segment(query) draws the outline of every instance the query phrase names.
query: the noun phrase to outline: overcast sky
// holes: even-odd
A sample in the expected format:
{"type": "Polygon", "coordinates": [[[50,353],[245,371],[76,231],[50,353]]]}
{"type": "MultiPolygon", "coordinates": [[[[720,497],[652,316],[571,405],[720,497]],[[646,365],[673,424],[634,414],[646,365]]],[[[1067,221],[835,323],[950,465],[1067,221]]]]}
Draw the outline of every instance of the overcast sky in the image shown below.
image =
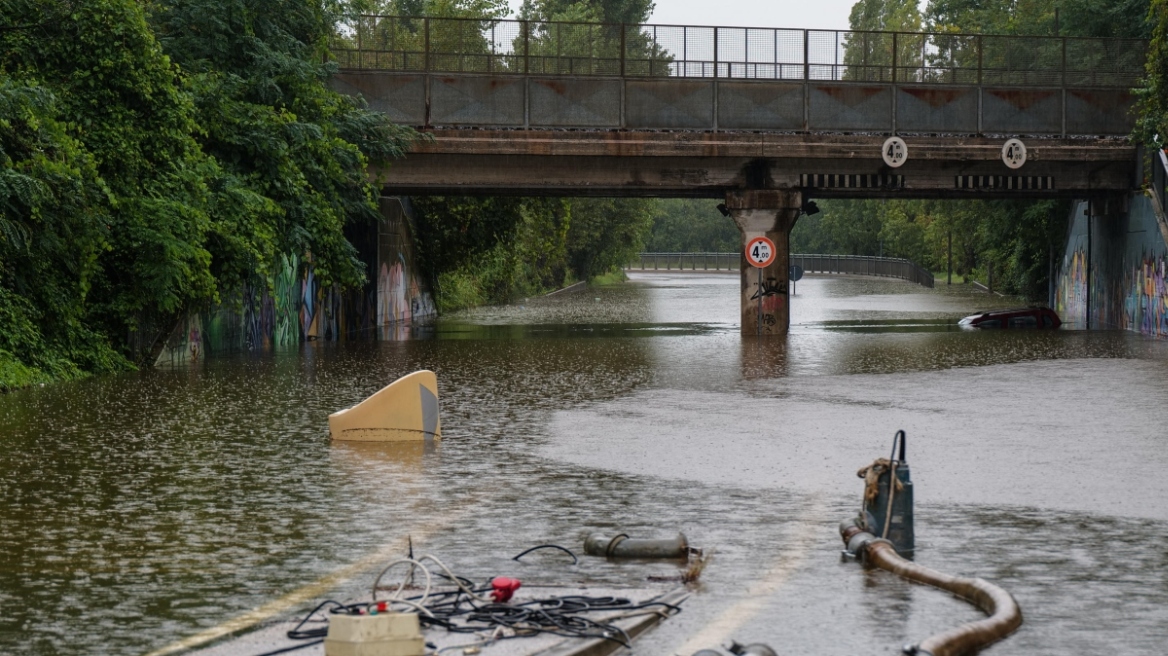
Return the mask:
{"type": "MultiPolygon", "coordinates": [[[[848,26],[848,17],[855,0],[657,0],[655,9],[649,23],[692,25],[807,28],[847,30],[848,26]]],[[[522,0],[509,0],[511,8],[515,11],[522,4],[522,0]]]]}
{"type": "Polygon", "coordinates": [[[835,29],[848,30],[848,19],[854,0],[658,0],[649,22],[669,24],[835,29]]]}

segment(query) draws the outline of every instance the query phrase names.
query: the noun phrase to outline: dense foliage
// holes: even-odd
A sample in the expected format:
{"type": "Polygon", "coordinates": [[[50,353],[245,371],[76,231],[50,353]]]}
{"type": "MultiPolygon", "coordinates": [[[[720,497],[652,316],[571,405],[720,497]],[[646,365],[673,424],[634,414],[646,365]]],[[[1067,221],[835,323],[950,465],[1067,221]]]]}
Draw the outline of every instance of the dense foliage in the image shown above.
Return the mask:
{"type": "Polygon", "coordinates": [[[860,201],[820,201],[821,214],[801,217],[792,234],[791,245],[793,251],[805,253],[832,253],[906,258],[934,271],[947,271],[952,250],[952,269],[958,281],[969,278],[986,281],[992,269],[996,287],[1037,300],[1045,300],[1052,253],[1061,248],[1069,207],[1067,203],[1052,201],[980,201],[864,200],[860,201]]]}
{"type": "Polygon", "coordinates": [[[659,212],[655,218],[651,232],[646,241],[646,250],[659,253],[682,252],[736,252],[742,247],[740,234],[732,219],[721,214],[716,207],[721,201],[712,199],[670,199],[661,202],[659,212]]]}
{"type": "MultiPolygon", "coordinates": [[[[1046,300],[1051,254],[1061,249],[1069,210],[1067,204],[1050,201],[821,201],[822,214],[801,218],[792,235],[792,248],[796,251],[904,257],[939,272],[947,269],[951,242],[954,272],[960,276],[986,280],[992,270],[998,288],[1036,300],[1046,300]]],[[[1039,35],[1146,38],[1150,35],[1147,0],[931,0],[921,12],[915,0],[861,0],[852,7],[851,26],[856,29],[1039,35]]],[[[874,52],[865,53],[849,44],[848,63],[880,63],[874,52]]],[[[1161,70],[1166,59],[1164,53],[1150,58],[1150,67],[1161,70]]],[[[1149,106],[1157,102],[1155,90],[1146,98],[1149,106]]],[[[1165,0],[1155,0],[1162,16],[1165,0]]],[[[1168,135],[1168,130],[1156,126],[1154,132],[1168,135]]],[[[1168,109],[1168,100],[1161,100],[1159,106],[1168,109]]],[[[907,54],[898,61],[914,61],[907,54]]]]}
{"type": "MultiPolygon", "coordinates": [[[[626,263],[642,248],[658,211],[658,201],[638,199],[578,198],[571,199],[430,197],[414,199],[419,260],[428,276],[435,282],[436,301],[440,311],[512,300],[549,291],[576,280],[586,280],[608,273],[626,263]]],[[[644,22],[653,6],[643,0],[612,0],[569,2],[558,0],[528,0],[520,10],[520,16],[533,21],[644,22]]],[[[393,0],[378,7],[383,13],[406,16],[490,18],[504,14],[506,5],[488,0],[393,0]]],[[[619,33],[534,29],[529,46],[532,55],[581,49],[617,52],[619,33]]],[[[436,30],[444,38],[458,38],[460,50],[473,49],[478,42],[485,53],[489,45],[482,38],[476,21],[436,30]]],[[[417,41],[420,24],[403,21],[392,24],[398,44],[417,41]]]]}
{"type": "MultiPolygon", "coordinates": [[[[312,0],[0,0],[0,322],[0,388],[121,369],[144,360],[182,312],[214,302],[246,282],[268,284],[280,257],[310,258],[323,284],[357,285],[368,276],[343,233],[346,226],[376,218],[375,189],[367,180],[365,165],[398,157],[414,134],[328,88],[328,39],[351,39],[352,11],[497,19],[509,11],[504,0],[396,0],[341,3],[312,0]]],[[[660,251],[737,249],[736,230],[708,202],[623,199],[418,198],[419,258],[435,280],[441,309],[499,302],[607,273],[644,247],[660,251]]],[[[907,256],[937,270],[944,265],[951,240],[957,271],[982,278],[991,266],[1004,289],[1041,296],[1051,251],[1062,237],[1067,208],[1055,203],[875,201],[821,202],[822,214],[801,219],[792,238],[795,250],[907,256]]],[[[1168,0],[932,0],[921,10],[916,0],[860,0],[850,16],[856,29],[1143,37],[1154,34],[1148,88],[1142,99],[1142,139],[1168,132],[1168,0]]],[[[527,0],[519,13],[532,21],[565,20],[636,23],[646,20],[653,6],[646,0],[527,0]]],[[[537,31],[530,45],[534,53],[568,47],[584,33],[537,31]]],[[[847,61],[880,65],[878,43],[848,44],[847,61]]],[[[614,48],[612,34],[588,32],[588,48],[614,48]]],[[[395,26],[403,43],[416,36],[408,23],[395,26]]],[[[633,40],[627,48],[654,48],[633,40]]]]}
{"type": "Polygon", "coordinates": [[[97,255],[108,248],[109,192],[99,175],[93,158],[68,132],[68,126],[57,119],[59,112],[55,96],[42,86],[9,78],[0,81],[0,249],[0,358],[0,390],[56,378],[72,378],[87,370],[114,370],[126,364],[84,321],[83,303],[97,271],[97,255]]]}
{"type": "Polygon", "coordinates": [[[417,245],[422,266],[436,284],[436,300],[440,311],[500,303],[550,291],[576,280],[586,280],[609,273],[629,261],[642,249],[657,212],[656,200],[600,198],[474,198],[428,197],[413,199],[417,215],[417,245]]]}
{"type": "Polygon", "coordinates": [[[7,327],[0,335],[0,387],[124,368],[146,356],[184,310],[213,302],[251,276],[266,274],[278,253],[312,258],[322,282],[359,284],[366,275],[343,234],[344,225],[376,217],[375,190],[366,180],[365,164],[399,155],[410,134],[326,87],[325,40],[342,16],[315,2],[164,0],[145,6],[132,0],[2,0],[0,8],[0,184],[0,315],[7,327]]]}
{"type": "Polygon", "coordinates": [[[1137,135],[1147,142],[1155,142],[1163,147],[1168,139],[1168,0],[1152,0],[1148,17],[1154,31],[1149,51],[1147,67],[1147,87],[1143,92],[1140,104],[1140,124],[1137,135]]]}

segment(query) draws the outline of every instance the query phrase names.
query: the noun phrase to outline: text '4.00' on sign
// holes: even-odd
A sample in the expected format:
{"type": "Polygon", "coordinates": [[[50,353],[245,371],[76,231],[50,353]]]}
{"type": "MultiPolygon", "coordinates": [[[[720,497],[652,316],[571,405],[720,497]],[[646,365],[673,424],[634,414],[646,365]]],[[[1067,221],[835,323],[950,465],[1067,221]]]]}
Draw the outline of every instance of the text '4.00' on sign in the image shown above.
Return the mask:
{"type": "Polygon", "coordinates": [[[764,268],[770,265],[774,261],[776,253],[776,248],[774,242],[765,237],[756,237],[747,242],[745,253],[748,262],[753,266],[757,268],[764,268]]]}

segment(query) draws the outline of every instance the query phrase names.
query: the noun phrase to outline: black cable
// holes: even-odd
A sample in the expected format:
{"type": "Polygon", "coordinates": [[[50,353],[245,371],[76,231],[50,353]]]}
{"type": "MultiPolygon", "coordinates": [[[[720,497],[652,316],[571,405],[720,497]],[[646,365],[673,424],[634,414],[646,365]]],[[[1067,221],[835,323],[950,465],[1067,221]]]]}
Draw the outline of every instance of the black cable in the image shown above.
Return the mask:
{"type": "Polygon", "coordinates": [[[322,602],[311,611],[292,629],[287,632],[287,638],[295,640],[301,640],[315,638],[323,638],[327,633],[327,628],[312,629],[305,631],[301,631],[302,627],[326,606],[330,605],[342,608],[346,608],[346,606],[334,600],[327,600],[322,602]]]}
{"type": "Polygon", "coordinates": [[[564,552],[573,558],[573,565],[578,564],[578,558],[573,552],[566,548],[555,544],[543,544],[530,548],[515,556],[512,560],[519,561],[524,556],[534,551],[547,548],[553,548],[564,552]]]}
{"type": "MultiPolygon", "coordinates": [[[[542,634],[550,634],[583,639],[601,638],[629,647],[632,640],[625,631],[615,624],[588,619],[587,614],[597,612],[629,612],[651,609],[671,615],[681,611],[678,606],[658,601],[634,604],[630,599],[610,596],[591,597],[580,595],[536,599],[514,604],[479,601],[462,589],[430,593],[424,606],[430,614],[418,613],[418,621],[423,628],[440,627],[454,633],[474,633],[505,628],[515,634],[510,636],[498,636],[496,640],[542,634]]],[[[287,635],[292,640],[318,639],[268,653],[259,656],[273,656],[323,642],[328,627],[304,629],[306,623],[328,606],[331,614],[361,612],[374,606],[377,602],[361,602],[347,605],[328,599],[308,613],[287,635]]],[[[491,588],[476,588],[471,581],[457,577],[476,595],[491,588]]],[[[423,598],[422,594],[408,599],[415,602],[423,598]]]]}
{"type": "Polygon", "coordinates": [[[276,655],[290,652],[311,646],[323,643],[324,642],[323,638],[320,639],[303,643],[280,649],[267,652],[256,656],[276,656],[276,655]]]}

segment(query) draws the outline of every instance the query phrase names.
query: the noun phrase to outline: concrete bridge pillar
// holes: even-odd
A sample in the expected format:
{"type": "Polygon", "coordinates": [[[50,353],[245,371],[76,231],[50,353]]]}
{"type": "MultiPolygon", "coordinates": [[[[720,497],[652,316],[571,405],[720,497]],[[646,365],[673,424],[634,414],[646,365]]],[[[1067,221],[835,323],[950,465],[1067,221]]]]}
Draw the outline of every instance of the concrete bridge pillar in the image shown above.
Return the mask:
{"type": "Polygon", "coordinates": [[[789,267],[789,234],[801,212],[802,193],[796,190],[747,190],[727,192],[726,207],[741,232],[743,251],[750,238],[765,236],[775,243],[777,253],[771,264],[762,271],[762,285],[759,284],[759,270],[749,264],[741,250],[741,329],[743,335],[766,335],[783,336],[788,333],[790,318],[788,271],[789,267]]]}

